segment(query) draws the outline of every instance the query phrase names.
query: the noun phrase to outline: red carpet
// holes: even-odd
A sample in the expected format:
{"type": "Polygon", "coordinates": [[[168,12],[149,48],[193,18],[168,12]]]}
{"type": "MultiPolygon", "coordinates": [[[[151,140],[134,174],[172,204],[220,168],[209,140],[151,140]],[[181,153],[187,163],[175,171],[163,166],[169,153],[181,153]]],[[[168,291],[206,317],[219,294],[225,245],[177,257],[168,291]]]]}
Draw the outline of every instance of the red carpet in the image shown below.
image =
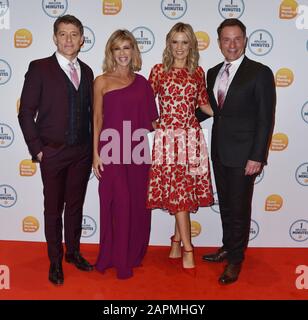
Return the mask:
{"type": "MultiPolygon", "coordinates": [[[[195,248],[195,256],[197,264],[197,276],[193,278],[182,271],[180,263],[173,264],[169,262],[167,257],[169,248],[150,246],[142,267],[135,269],[134,276],[127,280],[119,280],[115,278],[115,271],[111,269],[103,274],[96,271],[88,273],[80,271],[72,265],[63,262],[65,281],[63,286],[57,287],[48,282],[48,262],[45,243],[6,241],[0,241],[0,265],[7,265],[10,270],[10,289],[0,289],[0,300],[19,299],[43,300],[47,299],[98,300],[159,300],[163,299],[176,300],[282,300],[308,300],[308,289],[297,289],[295,283],[298,276],[295,272],[296,266],[308,264],[308,258],[307,249],[283,248],[248,248],[246,258],[239,280],[234,284],[227,286],[222,286],[218,284],[217,280],[223,269],[223,264],[211,264],[200,261],[202,254],[213,251],[213,248],[195,248]]],[[[81,250],[83,254],[90,262],[94,263],[97,255],[98,245],[82,245],[81,250]]]]}

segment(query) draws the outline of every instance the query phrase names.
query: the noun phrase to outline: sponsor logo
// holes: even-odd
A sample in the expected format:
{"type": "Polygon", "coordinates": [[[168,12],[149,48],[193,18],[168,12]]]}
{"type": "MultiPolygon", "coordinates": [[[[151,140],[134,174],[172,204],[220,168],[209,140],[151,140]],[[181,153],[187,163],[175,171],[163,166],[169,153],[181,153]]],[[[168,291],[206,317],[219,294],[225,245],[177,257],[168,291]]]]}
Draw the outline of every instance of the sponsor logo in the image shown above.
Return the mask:
{"type": "Polygon", "coordinates": [[[29,47],[32,43],[32,34],[29,30],[25,29],[20,29],[16,31],[14,35],[14,44],[15,48],[25,48],[29,47]]]}
{"type": "Polygon", "coordinates": [[[303,106],[301,110],[302,119],[307,123],[308,123],[308,100],[303,106]]]}
{"type": "Polygon", "coordinates": [[[270,150],[275,151],[282,151],[286,149],[288,145],[288,139],[287,135],[286,135],[282,133],[277,133],[273,135],[270,147],[270,150]]]}
{"type": "Polygon", "coordinates": [[[306,241],[308,238],[308,221],[306,220],[296,220],[290,227],[289,232],[290,236],[294,241],[301,242],[306,241]]]}
{"type": "Polygon", "coordinates": [[[153,47],[155,42],[155,38],[153,32],[149,29],[145,27],[141,26],[142,27],[138,27],[132,30],[132,32],[137,42],[140,52],[143,53],[149,52],[153,47]]]}
{"type": "Polygon", "coordinates": [[[32,160],[28,159],[26,159],[21,161],[19,166],[20,176],[25,176],[27,177],[35,175],[37,168],[36,163],[32,162],[32,160]]]}
{"type": "Polygon", "coordinates": [[[0,148],[4,148],[8,147],[13,143],[14,139],[14,133],[11,127],[5,124],[1,123],[0,124],[0,148]]]}
{"type": "Polygon", "coordinates": [[[0,85],[6,84],[10,79],[11,77],[11,68],[9,64],[4,60],[0,59],[0,85]]]}
{"type": "Polygon", "coordinates": [[[95,43],[95,35],[93,31],[88,27],[84,26],[84,42],[82,46],[80,51],[82,52],[86,52],[92,49],[95,43]]]}
{"type": "Polygon", "coordinates": [[[281,196],[276,194],[272,194],[266,198],[265,205],[265,211],[277,211],[281,208],[283,204],[283,200],[281,196]]]}
{"type": "Polygon", "coordinates": [[[17,194],[16,192],[11,186],[7,185],[0,185],[0,206],[6,208],[12,207],[16,203],[17,199],[17,194]]]}
{"type": "Polygon", "coordinates": [[[249,241],[253,240],[254,239],[258,236],[259,232],[259,227],[258,223],[254,220],[251,220],[250,230],[249,235],[249,241]]]}
{"type": "Polygon", "coordinates": [[[172,0],[174,1],[166,0],[162,0],[161,3],[161,10],[164,16],[168,18],[173,20],[175,19],[179,19],[185,15],[187,8],[187,4],[186,0],[172,0]]]}
{"type": "Polygon", "coordinates": [[[256,178],[254,184],[257,184],[263,180],[264,176],[264,167],[263,169],[260,173],[260,174],[256,176],[256,178]]]}
{"type": "Polygon", "coordinates": [[[28,233],[32,233],[36,232],[39,228],[40,225],[38,220],[34,217],[32,216],[28,216],[24,218],[22,222],[22,228],[23,232],[28,233]]]}
{"type": "Polygon", "coordinates": [[[307,186],[308,186],[308,163],[304,163],[300,165],[296,170],[295,176],[297,181],[300,185],[307,186]]]}
{"type": "Polygon", "coordinates": [[[220,14],[224,19],[231,18],[240,18],[244,12],[245,8],[244,1],[242,0],[220,0],[218,6],[218,10],[220,14]]]}
{"type": "Polygon", "coordinates": [[[281,68],[276,72],[275,77],[276,86],[279,87],[287,87],[291,85],[293,83],[294,79],[294,76],[293,71],[287,68],[281,68]]]}
{"type": "Polygon", "coordinates": [[[220,213],[219,204],[218,196],[217,192],[215,192],[213,193],[214,201],[214,202],[212,206],[210,207],[214,212],[219,213],[220,213]]]}
{"type": "Polygon", "coordinates": [[[205,32],[201,31],[199,31],[195,32],[195,33],[198,43],[198,50],[200,51],[205,50],[209,47],[210,41],[209,35],[205,32]]]}
{"type": "Polygon", "coordinates": [[[258,56],[262,56],[267,54],[272,50],[273,46],[273,39],[272,35],[266,30],[260,29],[251,33],[248,40],[248,47],[250,51],[254,54],[258,56]]]}
{"type": "Polygon", "coordinates": [[[115,15],[119,13],[121,11],[122,7],[122,0],[103,0],[102,3],[102,11],[103,15],[115,15]]]}
{"type": "Polygon", "coordinates": [[[297,9],[298,5],[296,1],[292,0],[285,0],[280,4],[279,13],[279,18],[282,19],[292,19],[296,17],[297,15],[297,9]]]}
{"type": "Polygon", "coordinates": [[[85,215],[83,215],[82,222],[82,232],[81,236],[85,238],[87,238],[91,237],[95,234],[97,229],[97,225],[95,221],[92,217],[85,215]]]}
{"type": "Polygon", "coordinates": [[[49,17],[56,18],[65,14],[67,10],[68,6],[67,0],[42,0],[42,7],[44,11],[49,17]]]}
{"type": "Polygon", "coordinates": [[[191,236],[193,237],[197,237],[201,232],[202,228],[199,222],[195,221],[191,221],[191,236]]]}

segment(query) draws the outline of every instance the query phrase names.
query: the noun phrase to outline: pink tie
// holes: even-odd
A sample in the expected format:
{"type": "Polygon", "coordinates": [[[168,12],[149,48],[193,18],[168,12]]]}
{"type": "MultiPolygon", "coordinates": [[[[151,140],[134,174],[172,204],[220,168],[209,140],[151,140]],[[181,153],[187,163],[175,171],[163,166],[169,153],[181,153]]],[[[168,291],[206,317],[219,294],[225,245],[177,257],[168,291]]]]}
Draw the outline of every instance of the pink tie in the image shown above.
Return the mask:
{"type": "Polygon", "coordinates": [[[231,63],[227,63],[221,75],[218,86],[217,99],[218,97],[218,107],[221,109],[223,105],[226,95],[227,91],[227,87],[229,78],[229,69],[231,65],[231,63]]]}
{"type": "Polygon", "coordinates": [[[79,84],[79,80],[77,71],[73,63],[69,63],[70,70],[70,74],[71,80],[74,85],[76,89],[77,90],[78,90],[79,84]]]}

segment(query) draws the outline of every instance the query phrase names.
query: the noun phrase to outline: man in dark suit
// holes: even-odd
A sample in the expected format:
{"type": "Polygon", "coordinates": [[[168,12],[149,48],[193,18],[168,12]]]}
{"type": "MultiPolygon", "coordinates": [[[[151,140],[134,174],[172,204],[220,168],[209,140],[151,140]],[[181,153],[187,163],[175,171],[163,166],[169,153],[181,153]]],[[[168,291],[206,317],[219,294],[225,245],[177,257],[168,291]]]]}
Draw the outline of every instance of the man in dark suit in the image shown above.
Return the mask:
{"type": "Polygon", "coordinates": [[[41,173],[43,184],[45,233],[50,261],[49,280],[56,285],[63,284],[64,280],[62,265],[63,252],[62,239],[62,214],[64,208],[64,233],[66,249],[65,260],[80,269],[86,271],[90,271],[94,268],[80,255],[80,243],[83,205],[92,162],[91,123],[92,113],[92,93],[93,73],[91,68],[77,58],[78,53],[84,41],[82,24],[75,16],[65,15],[55,20],[53,39],[58,51],[50,57],[38,60],[32,61],[26,74],[21,97],[21,104],[18,118],[27,145],[34,160],[40,163],[41,173]]]}
{"type": "MultiPolygon", "coordinates": [[[[246,33],[246,28],[242,22],[237,19],[225,19],[218,28],[218,43],[222,53],[225,57],[225,61],[208,70],[207,77],[207,88],[211,105],[214,112],[214,120],[212,130],[211,153],[221,216],[223,233],[223,245],[216,253],[204,255],[203,260],[213,262],[220,262],[227,260],[227,264],[218,281],[222,284],[234,283],[238,278],[244,258],[244,253],[249,240],[252,196],[255,177],[259,174],[267,160],[268,150],[273,128],[276,96],[274,77],[270,68],[258,62],[249,59],[244,55],[247,42],[246,33]]],[[[198,111],[197,116],[200,122],[207,117],[198,111]]]]}

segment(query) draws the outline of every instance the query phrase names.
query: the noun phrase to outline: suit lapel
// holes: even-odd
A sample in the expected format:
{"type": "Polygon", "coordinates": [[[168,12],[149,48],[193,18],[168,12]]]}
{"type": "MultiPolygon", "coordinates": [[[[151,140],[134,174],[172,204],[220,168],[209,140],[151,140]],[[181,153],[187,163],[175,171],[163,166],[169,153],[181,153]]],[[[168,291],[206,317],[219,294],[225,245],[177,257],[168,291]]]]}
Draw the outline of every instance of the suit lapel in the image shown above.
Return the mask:
{"type": "Polygon", "coordinates": [[[220,63],[209,71],[208,75],[207,88],[209,94],[214,98],[210,99],[212,100],[212,108],[214,103],[214,108],[219,110],[217,104],[217,103],[214,92],[214,87],[217,76],[223,64],[224,63],[220,63]]]}
{"type": "Polygon", "coordinates": [[[245,74],[247,70],[247,67],[249,67],[249,59],[245,56],[231,82],[227,92],[227,94],[224,102],[223,109],[228,106],[228,101],[233,92],[235,91],[237,87],[241,85],[245,78],[245,74]]]}

